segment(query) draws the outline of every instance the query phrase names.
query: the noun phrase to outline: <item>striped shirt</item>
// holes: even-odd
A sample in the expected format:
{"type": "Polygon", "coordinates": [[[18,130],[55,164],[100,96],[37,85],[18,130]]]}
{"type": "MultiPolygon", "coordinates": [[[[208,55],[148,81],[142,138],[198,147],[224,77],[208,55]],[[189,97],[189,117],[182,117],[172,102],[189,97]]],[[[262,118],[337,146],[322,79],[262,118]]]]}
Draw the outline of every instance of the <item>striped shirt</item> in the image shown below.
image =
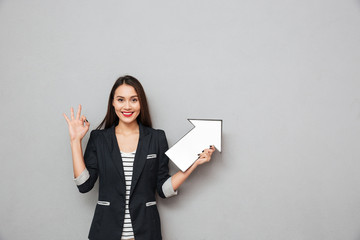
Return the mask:
{"type": "Polygon", "coordinates": [[[133,171],[133,166],[135,154],[135,152],[128,153],[122,152],[121,151],[121,156],[122,158],[125,177],[126,183],[126,193],[125,197],[126,201],[125,210],[124,223],[123,228],[122,235],[121,239],[132,239],[135,237],[134,236],[129,209],[129,201],[130,195],[131,183],[133,171]]]}

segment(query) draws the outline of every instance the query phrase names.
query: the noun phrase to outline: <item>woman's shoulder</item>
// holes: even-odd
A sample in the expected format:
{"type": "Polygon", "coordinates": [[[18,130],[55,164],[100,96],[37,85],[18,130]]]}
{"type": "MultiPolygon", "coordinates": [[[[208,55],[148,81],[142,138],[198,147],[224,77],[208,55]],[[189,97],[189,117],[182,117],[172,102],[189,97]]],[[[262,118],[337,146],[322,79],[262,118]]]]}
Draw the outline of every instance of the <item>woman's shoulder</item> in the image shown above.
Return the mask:
{"type": "Polygon", "coordinates": [[[105,129],[95,129],[91,130],[90,134],[91,133],[96,134],[108,132],[109,130],[109,128],[105,129]]]}
{"type": "Polygon", "coordinates": [[[144,126],[147,130],[148,131],[152,134],[161,135],[165,135],[165,131],[162,129],[155,128],[146,126],[144,126]]]}
{"type": "Polygon", "coordinates": [[[111,130],[111,128],[105,128],[103,129],[94,129],[90,131],[90,136],[94,136],[105,135],[109,134],[111,130]]]}

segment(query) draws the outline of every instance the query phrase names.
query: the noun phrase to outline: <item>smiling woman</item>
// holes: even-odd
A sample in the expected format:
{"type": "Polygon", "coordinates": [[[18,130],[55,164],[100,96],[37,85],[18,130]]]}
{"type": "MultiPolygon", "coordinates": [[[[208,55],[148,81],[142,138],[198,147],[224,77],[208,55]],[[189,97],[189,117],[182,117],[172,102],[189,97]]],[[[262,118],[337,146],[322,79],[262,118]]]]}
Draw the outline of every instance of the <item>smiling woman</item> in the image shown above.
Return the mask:
{"type": "Polygon", "coordinates": [[[125,108],[128,107],[133,107],[135,103],[139,104],[139,114],[132,118],[132,120],[137,119],[145,126],[152,127],[152,124],[149,111],[146,95],[144,90],[140,82],[135,78],[131,76],[127,75],[117,79],[112,88],[109,96],[107,113],[104,119],[96,129],[100,129],[104,125],[105,129],[110,127],[115,121],[122,120],[121,116],[127,116],[132,117],[131,111],[125,108]],[[126,107],[121,110],[121,106],[126,107]],[[128,103],[128,106],[123,104],[128,103]]]}
{"type": "Polygon", "coordinates": [[[80,105],[75,119],[73,108],[71,108],[71,120],[64,116],[69,126],[75,182],[80,192],[85,193],[91,190],[99,176],[99,196],[89,234],[89,240],[114,240],[125,239],[148,240],[161,240],[161,225],[155,197],[156,191],[162,199],[177,195],[177,190],[197,166],[209,161],[215,149],[213,146],[199,154],[198,160],[184,172],[180,171],[170,177],[168,165],[169,159],[164,153],[169,149],[164,131],[153,129],[145,93],[139,81],[131,76],[123,76],[116,81],[109,95],[108,108],[105,118],[97,128],[91,131],[84,156],[81,147],[81,140],[89,129],[90,125],[85,116],[81,116],[81,105],[80,105]],[[104,129],[100,128],[104,125],[104,129]]]}
{"type": "Polygon", "coordinates": [[[127,123],[133,122],[137,118],[140,113],[140,103],[139,103],[137,94],[135,90],[132,86],[125,84],[123,84],[116,89],[115,93],[115,97],[112,104],[115,110],[116,115],[120,118],[120,122],[127,123]]]}

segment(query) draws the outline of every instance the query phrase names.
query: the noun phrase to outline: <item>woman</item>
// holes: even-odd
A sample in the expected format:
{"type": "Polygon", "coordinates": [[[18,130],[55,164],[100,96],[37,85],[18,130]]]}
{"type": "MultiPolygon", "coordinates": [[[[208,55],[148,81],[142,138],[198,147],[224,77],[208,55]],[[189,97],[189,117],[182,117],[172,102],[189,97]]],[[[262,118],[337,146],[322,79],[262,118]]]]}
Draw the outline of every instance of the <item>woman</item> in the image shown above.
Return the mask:
{"type": "Polygon", "coordinates": [[[133,77],[128,75],[118,78],[110,93],[106,117],[97,128],[91,131],[84,156],[82,152],[81,141],[89,129],[90,124],[84,115],[81,116],[81,104],[75,118],[73,108],[71,108],[71,120],[63,113],[68,124],[70,137],[73,162],[74,178],[80,193],[91,191],[99,175],[99,196],[89,234],[89,240],[117,240],[121,239],[154,240],[162,239],[159,214],[156,206],[155,195],[156,190],[161,198],[166,198],[176,195],[179,187],[194,170],[198,166],[210,160],[215,148],[211,146],[203,151],[193,165],[185,172],[180,171],[172,176],[169,175],[168,163],[169,159],[165,154],[168,148],[166,137],[163,130],[156,130],[152,128],[151,120],[145,93],[139,81],[133,77]],[[100,128],[104,125],[104,129],[100,128]]]}

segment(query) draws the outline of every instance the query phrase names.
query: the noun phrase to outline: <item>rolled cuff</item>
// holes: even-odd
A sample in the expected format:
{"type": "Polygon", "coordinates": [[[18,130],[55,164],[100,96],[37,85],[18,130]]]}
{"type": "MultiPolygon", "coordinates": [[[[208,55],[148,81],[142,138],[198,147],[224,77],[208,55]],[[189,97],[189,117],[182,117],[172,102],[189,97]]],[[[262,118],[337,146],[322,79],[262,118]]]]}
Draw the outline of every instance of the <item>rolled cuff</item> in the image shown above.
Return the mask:
{"type": "Polygon", "coordinates": [[[81,185],[87,181],[90,177],[90,175],[87,169],[85,168],[81,174],[76,178],[74,178],[74,180],[77,186],[78,184],[78,186],[81,185]]]}
{"type": "Polygon", "coordinates": [[[166,198],[174,196],[178,194],[178,190],[174,191],[171,181],[171,177],[169,177],[164,183],[162,186],[162,189],[164,194],[166,198]]]}

